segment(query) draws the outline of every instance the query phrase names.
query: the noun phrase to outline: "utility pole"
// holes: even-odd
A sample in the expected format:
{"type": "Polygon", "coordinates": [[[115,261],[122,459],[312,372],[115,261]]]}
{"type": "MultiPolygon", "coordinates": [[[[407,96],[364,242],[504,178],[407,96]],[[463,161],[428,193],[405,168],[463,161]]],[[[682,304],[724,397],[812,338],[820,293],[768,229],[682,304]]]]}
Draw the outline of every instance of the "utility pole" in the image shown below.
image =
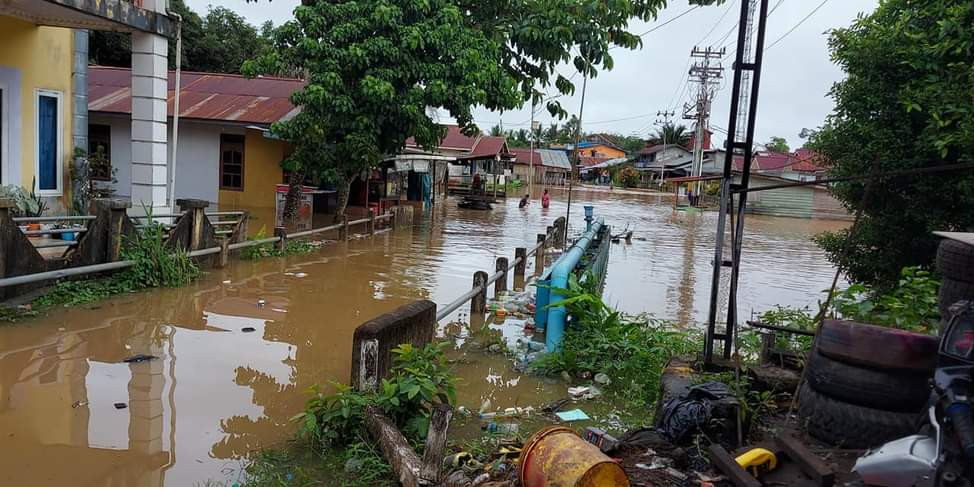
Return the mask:
{"type": "Polygon", "coordinates": [[[536,127],[536,123],[534,119],[535,113],[535,104],[532,102],[531,111],[531,118],[530,127],[531,127],[530,136],[529,171],[528,197],[529,199],[533,198],[534,191],[533,191],[534,167],[534,162],[535,142],[537,130],[536,127]]]}
{"type": "MultiPolygon", "coordinates": [[[[690,53],[691,58],[698,58],[703,60],[694,63],[689,72],[692,81],[698,84],[696,100],[693,104],[688,103],[684,105],[683,119],[695,120],[695,130],[691,176],[699,178],[702,174],[703,153],[704,149],[703,142],[709,129],[709,118],[712,102],[723,75],[723,69],[719,63],[725,52],[724,47],[718,50],[710,47],[702,49],[695,46],[690,53]],[[717,66],[711,64],[711,60],[717,60],[717,66]]],[[[695,183],[694,192],[700,194],[700,181],[695,183]]]]}
{"type": "Polygon", "coordinates": [[[657,116],[662,118],[662,120],[658,118],[653,124],[661,127],[661,132],[663,136],[662,145],[662,149],[656,159],[660,164],[659,186],[662,188],[664,177],[665,166],[663,162],[663,157],[665,157],[667,142],[666,138],[667,136],[667,127],[673,126],[669,120],[676,113],[673,111],[657,111],[657,116]]]}

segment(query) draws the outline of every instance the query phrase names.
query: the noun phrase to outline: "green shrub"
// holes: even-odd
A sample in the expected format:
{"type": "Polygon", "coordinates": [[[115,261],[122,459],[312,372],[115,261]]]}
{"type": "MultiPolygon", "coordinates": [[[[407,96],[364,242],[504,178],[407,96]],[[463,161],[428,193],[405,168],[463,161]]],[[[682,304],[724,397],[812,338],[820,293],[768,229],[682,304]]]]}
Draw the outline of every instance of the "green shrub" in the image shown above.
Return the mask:
{"type": "MultiPolygon", "coordinates": [[[[653,404],[658,391],[660,374],[671,356],[696,352],[702,349],[699,335],[693,332],[676,329],[672,323],[645,316],[627,316],[607,306],[596,291],[582,286],[574,275],[570,277],[568,289],[558,290],[566,298],[548,306],[565,306],[574,320],[566,331],[560,352],[548,353],[532,364],[532,370],[544,374],[566,372],[574,376],[581,372],[606,373],[612,381],[606,390],[634,404],[653,404]]],[[[595,279],[585,280],[594,283],[595,279]]]]}
{"type": "Polygon", "coordinates": [[[361,392],[341,384],[333,384],[336,389],[336,394],[324,395],[318,386],[312,388],[312,396],[307,402],[304,411],[291,418],[299,427],[299,436],[310,439],[315,445],[322,447],[347,445],[364,434],[365,409],[369,404],[378,407],[397,425],[408,439],[416,441],[423,439],[427,434],[432,407],[439,403],[456,404],[455,384],[457,380],[447,364],[444,352],[445,344],[430,344],[422,348],[404,344],[393,350],[394,364],[390,372],[391,378],[382,380],[377,392],[361,392]]]}
{"type": "Polygon", "coordinates": [[[901,270],[901,276],[896,285],[887,291],[862,284],[854,284],[836,294],[833,299],[833,309],[841,318],[923,333],[937,334],[939,318],[938,293],[940,282],[931,272],[918,267],[906,267],[901,270]]]}

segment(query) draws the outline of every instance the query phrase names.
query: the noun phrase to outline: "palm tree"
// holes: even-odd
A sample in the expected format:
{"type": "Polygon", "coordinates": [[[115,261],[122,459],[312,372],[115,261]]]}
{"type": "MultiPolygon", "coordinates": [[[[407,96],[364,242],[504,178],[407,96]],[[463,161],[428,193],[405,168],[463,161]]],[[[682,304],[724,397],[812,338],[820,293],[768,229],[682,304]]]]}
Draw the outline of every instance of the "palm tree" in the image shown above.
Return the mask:
{"type": "Polygon", "coordinates": [[[669,123],[663,125],[655,134],[651,134],[648,141],[651,145],[665,144],[677,144],[685,146],[689,143],[691,134],[685,125],[676,125],[669,123]]]}

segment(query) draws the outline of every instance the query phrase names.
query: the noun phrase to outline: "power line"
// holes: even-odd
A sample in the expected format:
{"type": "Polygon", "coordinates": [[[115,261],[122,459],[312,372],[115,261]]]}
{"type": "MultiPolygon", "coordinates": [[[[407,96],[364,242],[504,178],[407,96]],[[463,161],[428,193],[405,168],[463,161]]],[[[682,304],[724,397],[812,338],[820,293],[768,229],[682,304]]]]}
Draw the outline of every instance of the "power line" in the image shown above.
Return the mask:
{"type": "Polygon", "coordinates": [[[692,11],[701,7],[698,5],[690,8],[686,10],[672,18],[638,35],[639,37],[643,37],[659,29],[680,18],[692,11]]]}
{"type": "Polygon", "coordinates": [[[777,44],[795,30],[813,15],[830,0],[824,0],[810,12],[795,25],[765,48],[765,51],[769,50],[777,44]]]}

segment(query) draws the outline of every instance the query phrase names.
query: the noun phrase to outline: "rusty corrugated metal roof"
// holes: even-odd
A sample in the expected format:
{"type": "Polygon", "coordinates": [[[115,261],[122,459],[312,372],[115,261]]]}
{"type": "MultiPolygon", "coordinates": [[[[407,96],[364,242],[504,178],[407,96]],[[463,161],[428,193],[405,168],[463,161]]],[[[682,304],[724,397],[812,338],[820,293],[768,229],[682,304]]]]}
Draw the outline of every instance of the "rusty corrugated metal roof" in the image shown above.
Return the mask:
{"type": "MultiPolygon", "coordinates": [[[[181,75],[180,117],[189,119],[216,120],[240,123],[267,125],[291,117],[296,110],[289,100],[289,95],[305,86],[302,80],[269,77],[247,78],[239,75],[190,72],[183,71],[181,75]]],[[[131,93],[131,73],[129,68],[90,66],[88,76],[88,109],[93,112],[119,113],[130,114],[132,106],[131,93]]],[[[174,71],[169,71],[168,114],[172,117],[175,78],[174,71]]]]}

